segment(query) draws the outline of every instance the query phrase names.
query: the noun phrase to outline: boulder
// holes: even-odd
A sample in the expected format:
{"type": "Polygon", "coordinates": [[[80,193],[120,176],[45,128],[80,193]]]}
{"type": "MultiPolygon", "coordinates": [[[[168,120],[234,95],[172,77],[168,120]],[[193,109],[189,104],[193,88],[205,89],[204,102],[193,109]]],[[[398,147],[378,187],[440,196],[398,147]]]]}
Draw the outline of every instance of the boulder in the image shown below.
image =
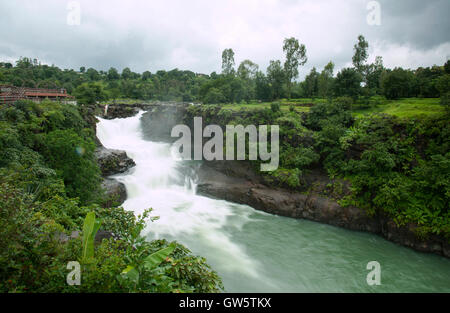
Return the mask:
{"type": "Polygon", "coordinates": [[[127,198],[127,193],[126,188],[124,184],[114,179],[104,179],[103,184],[102,182],[102,187],[105,191],[106,196],[108,200],[107,207],[110,206],[119,206],[124,203],[127,198]]]}
{"type": "Polygon", "coordinates": [[[100,167],[103,177],[105,177],[125,172],[136,165],[132,159],[128,157],[125,151],[108,149],[104,147],[98,147],[95,153],[99,167],[100,167]]]}

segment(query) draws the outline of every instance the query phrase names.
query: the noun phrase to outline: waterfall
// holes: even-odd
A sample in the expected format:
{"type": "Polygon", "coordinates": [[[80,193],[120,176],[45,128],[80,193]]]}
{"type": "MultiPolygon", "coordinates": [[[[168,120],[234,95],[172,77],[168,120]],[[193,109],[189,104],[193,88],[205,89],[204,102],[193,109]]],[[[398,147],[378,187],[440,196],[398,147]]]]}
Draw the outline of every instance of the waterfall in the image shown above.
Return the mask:
{"type": "Polygon", "coordinates": [[[183,162],[174,157],[170,144],[145,141],[140,130],[140,119],[143,112],[131,118],[110,120],[98,118],[97,135],[105,148],[125,150],[128,156],[134,160],[136,165],[129,173],[113,176],[126,186],[128,198],[122,207],[138,214],[149,208],[154,208],[152,215],[160,217],[158,221],[149,225],[147,230],[149,238],[167,238],[176,240],[189,246],[193,241],[202,245],[202,250],[214,251],[214,255],[207,260],[212,259],[212,263],[222,263],[224,270],[249,276],[254,278],[258,277],[258,266],[257,262],[248,257],[242,247],[232,241],[227,233],[221,230],[227,223],[227,219],[236,214],[235,209],[239,207],[244,220],[253,210],[245,206],[238,206],[233,204],[196,195],[195,173],[191,171],[188,176],[179,169],[183,162]]]}
{"type": "Polygon", "coordinates": [[[206,257],[208,263],[223,279],[226,291],[235,292],[369,292],[377,291],[390,292],[450,292],[450,261],[437,256],[422,254],[389,242],[373,234],[354,232],[326,225],[276,216],[257,211],[247,206],[209,198],[196,195],[196,171],[186,166],[176,155],[170,144],[144,140],[140,125],[143,112],[131,118],[110,120],[99,118],[96,135],[106,148],[125,150],[137,165],[126,173],[113,177],[126,185],[128,198],[122,207],[138,214],[149,208],[154,208],[152,215],[161,217],[146,228],[145,233],[149,240],[160,238],[175,240],[187,246],[194,254],[206,257]],[[382,270],[382,285],[375,289],[367,285],[365,269],[368,261],[380,261],[382,270]]]}

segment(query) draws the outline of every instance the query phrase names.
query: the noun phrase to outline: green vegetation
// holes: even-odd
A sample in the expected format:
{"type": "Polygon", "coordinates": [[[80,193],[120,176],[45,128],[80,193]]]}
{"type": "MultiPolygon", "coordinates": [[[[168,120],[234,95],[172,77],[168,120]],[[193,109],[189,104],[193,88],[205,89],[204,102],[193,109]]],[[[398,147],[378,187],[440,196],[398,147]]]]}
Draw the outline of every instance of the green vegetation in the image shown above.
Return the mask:
{"type": "Polygon", "coordinates": [[[151,210],[138,217],[122,208],[105,208],[107,202],[100,187],[100,172],[94,156],[94,133],[83,117],[85,108],[51,102],[36,103],[28,101],[17,101],[14,106],[0,106],[0,292],[217,292],[222,290],[221,279],[207,265],[205,259],[193,256],[189,250],[177,243],[169,243],[163,240],[148,242],[141,235],[151,210]],[[81,264],[81,286],[69,286],[66,281],[68,262],[77,261],[81,264]],[[116,238],[104,239],[100,242],[95,242],[95,236],[98,230],[113,233],[116,238]],[[81,235],[70,238],[72,232],[81,230],[81,235]]]}
{"type": "Polygon", "coordinates": [[[299,75],[299,67],[304,66],[308,60],[306,46],[293,37],[284,40],[282,49],[285,54],[285,60],[271,60],[264,74],[257,64],[247,59],[243,61],[235,68],[235,53],[231,48],[223,50],[222,59],[222,73],[218,74],[214,72],[208,75],[178,70],[136,73],[127,68],[123,69],[121,73],[115,68],[111,68],[107,71],[98,71],[92,68],[86,69],[82,67],[79,71],[71,70],[62,70],[55,66],[41,65],[37,59],[21,58],[15,65],[8,63],[0,62],[0,84],[10,84],[16,86],[35,87],[64,88],[82,104],[93,104],[97,102],[125,99],[144,101],[179,101],[212,104],[230,104],[248,103],[255,101],[266,102],[279,101],[284,98],[304,99],[308,98],[313,100],[319,98],[328,100],[338,97],[351,97],[354,102],[368,104],[373,97],[384,97],[390,100],[413,97],[424,98],[442,98],[441,103],[447,107],[450,76],[450,60],[444,66],[421,67],[415,70],[398,68],[390,69],[384,67],[382,57],[377,56],[372,64],[367,64],[369,44],[361,34],[354,48],[353,67],[342,69],[334,75],[334,64],[331,60],[321,71],[314,66],[303,81],[295,81],[299,75]]]}
{"type": "MultiPolygon", "coordinates": [[[[382,214],[391,218],[399,225],[414,224],[418,236],[426,237],[431,234],[437,234],[450,238],[450,150],[450,117],[442,109],[434,114],[424,115],[414,118],[411,111],[399,111],[392,115],[378,113],[353,116],[351,108],[353,99],[342,98],[329,102],[318,103],[306,114],[292,110],[285,110],[265,104],[260,104],[251,109],[233,106],[234,110],[230,110],[228,105],[221,106],[215,105],[192,106],[188,109],[187,124],[194,116],[202,116],[206,124],[280,125],[280,168],[265,177],[267,183],[302,192],[309,190],[305,178],[313,170],[326,172],[330,178],[344,180],[350,182],[350,193],[341,195],[338,199],[342,205],[352,205],[365,209],[371,214],[382,214]]],[[[439,106],[438,99],[427,100],[430,106],[439,106]]],[[[259,170],[259,163],[254,161],[255,172],[259,170]]],[[[419,105],[424,103],[418,100],[404,100],[415,102],[419,105]]]]}
{"type": "Polygon", "coordinates": [[[356,108],[352,110],[357,116],[362,115],[373,113],[384,113],[401,117],[418,117],[422,116],[435,117],[439,117],[445,113],[445,107],[441,105],[441,100],[437,98],[427,98],[423,99],[417,98],[405,98],[407,99],[391,100],[386,101],[382,104],[372,106],[364,108],[356,108]]]}
{"type": "MultiPolygon", "coordinates": [[[[151,211],[137,217],[121,208],[111,208],[100,187],[100,171],[94,157],[95,143],[93,126],[87,124],[89,108],[98,102],[115,101],[124,102],[179,101],[205,103],[189,107],[186,119],[188,125],[194,116],[202,116],[205,124],[280,125],[280,168],[264,176],[266,183],[302,192],[308,192],[306,178],[309,173],[316,171],[349,183],[350,191],[337,197],[342,205],[352,205],[366,209],[369,213],[387,216],[400,225],[413,224],[418,236],[440,235],[450,239],[450,68],[450,60],[445,65],[412,70],[399,68],[386,69],[380,56],[371,64],[367,64],[369,43],[359,35],[351,68],[344,68],[334,76],[334,64],[330,61],[321,72],[314,67],[301,83],[294,80],[299,76],[298,67],[307,63],[306,47],[293,38],[286,39],[283,46],[287,60],[272,60],[264,74],[253,61],[244,60],[235,71],[234,50],[226,49],[222,56],[222,73],[200,74],[179,70],[137,73],[126,68],[120,73],[112,67],[108,72],[92,69],[62,70],[54,66],[41,65],[37,60],[22,58],[16,64],[0,63],[0,84],[33,87],[65,88],[78,99],[79,107],[44,101],[39,104],[28,101],[18,101],[13,106],[0,105],[0,292],[217,292],[222,290],[221,280],[202,258],[194,256],[183,246],[163,240],[148,242],[141,235],[151,211]],[[77,260],[82,266],[82,286],[66,285],[67,264],[77,260]],[[114,233],[118,237],[95,242],[95,234],[100,230],[114,233]],[[82,229],[82,235],[69,238],[72,232],[82,229]]],[[[253,162],[256,170],[259,162],[253,162]]]]}

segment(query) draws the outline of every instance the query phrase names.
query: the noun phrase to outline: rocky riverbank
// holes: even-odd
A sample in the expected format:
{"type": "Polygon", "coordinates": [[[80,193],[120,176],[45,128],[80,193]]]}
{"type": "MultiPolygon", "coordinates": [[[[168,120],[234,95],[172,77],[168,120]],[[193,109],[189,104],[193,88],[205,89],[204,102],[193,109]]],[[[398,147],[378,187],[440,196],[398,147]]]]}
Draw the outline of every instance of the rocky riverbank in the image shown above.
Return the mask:
{"type": "MultiPolygon", "coordinates": [[[[417,237],[414,231],[416,225],[409,225],[401,227],[397,226],[392,219],[381,215],[369,216],[365,210],[351,206],[347,207],[340,206],[337,201],[322,195],[318,190],[301,193],[279,188],[269,187],[262,183],[264,180],[251,171],[243,162],[204,162],[198,171],[198,183],[197,192],[202,195],[209,196],[241,204],[245,204],[268,213],[294,218],[305,219],[357,231],[364,231],[377,234],[392,242],[423,252],[428,252],[438,254],[450,258],[450,246],[447,239],[437,236],[431,236],[425,240],[417,237]]],[[[325,181],[328,177],[322,177],[325,181]]]]}
{"type": "Polygon", "coordinates": [[[102,187],[105,191],[107,198],[112,200],[110,201],[120,206],[127,198],[127,192],[124,184],[114,179],[108,177],[116,174],[123,173],[135,166],[135,162],[130,158],[127,155],[125,151],[108,149],[102,146],[99,146],[95,153],[96,158],[102,173],[103,179],[102,187]]]}
{"type": "MultiPolygon", "coordinates": [[[[435,253],[450,258],[450,248],[449,241],[445,238],[433,235],[425,239],[417,237],[415,231],[416,225],[411,224],[400,227],[396,225],[392,219],[383,215],[369,216],[365,210],[353,206],[345,207],[339,205],[337,200],[325,190],[331,181],[325,173],[313,173],[305,178],[306,185],[311,187],[306,190],[296,191],[269,186],[263,177],[251,169],[247,162],[204,162],[198,171],[198,193],[204,195],[251,206],[256,209],[275,214],[292,218],[305,219],[357,231],[364,231],[377,234],[395,243],[423,252],[435,253]]],[[[149,108],[137,108],[136,113],[141,109],[145,109],[149,111],[143,115],[143,130],[146,140],[172,142],[170,131],[174,125],[182,123],[185,117],[186,105],[170,105],[168,106],[156,106],[149,108]]],[[[112,167],[118,171],[127,170],[129,165],[123,160],[112,167]]],[[[125,111],[118,110],[120,117],[127,117],[125,111]]],[[[108,166],[104,167],[105,173],[110,174],[108,166]]],[[[110,185],[109,190],[121,190],[110,185]]],[[[118,151],[110,153],[117,156],[118,151]]],[[[103,164],[108,164],[104,159],[103,164]]]]}

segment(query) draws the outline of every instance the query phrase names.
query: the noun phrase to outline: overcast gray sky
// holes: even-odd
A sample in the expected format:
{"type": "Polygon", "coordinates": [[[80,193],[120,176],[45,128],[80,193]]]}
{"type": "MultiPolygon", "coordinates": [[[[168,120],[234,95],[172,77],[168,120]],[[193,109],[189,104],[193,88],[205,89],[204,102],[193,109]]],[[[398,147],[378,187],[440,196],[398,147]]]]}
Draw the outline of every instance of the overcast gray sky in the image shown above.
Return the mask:
{"type": "Polygon", "coordinates": [[[21,56],[37,58],[43,62],[61,67],[78,69],[83,66],[106,70],[111,67],[121,69],[128,67],[137,72],[179,68],[207,74],[221,71],[221,52],[226,48],[232,48],[235,52],[236,64],[245,59],[252,60],[265,70],[271,59],[283,59],[282,43],[285,37],[295,37],[307,46],[308,64],[300,70],[302,77],[314,66],[320,69],[332,59],[338,69],[350,65],[354,47],[358,34],[363,34],[370,43],[370,61],[381,54],[387,67],[401,66],[409,69],[421,66],[442,65],[450,56],[450,0],[380,0],[381,16],[381,25],[368,25],[367,15],[373,11],[367,9],[368,0],[151,0],[144,1],[134,0],[80,0],[81,16],[80,25],[68,25],[67,17],[76,11],[68,9],[69,0],[0,0],[0,61],[14,61],[21,56]]]}

